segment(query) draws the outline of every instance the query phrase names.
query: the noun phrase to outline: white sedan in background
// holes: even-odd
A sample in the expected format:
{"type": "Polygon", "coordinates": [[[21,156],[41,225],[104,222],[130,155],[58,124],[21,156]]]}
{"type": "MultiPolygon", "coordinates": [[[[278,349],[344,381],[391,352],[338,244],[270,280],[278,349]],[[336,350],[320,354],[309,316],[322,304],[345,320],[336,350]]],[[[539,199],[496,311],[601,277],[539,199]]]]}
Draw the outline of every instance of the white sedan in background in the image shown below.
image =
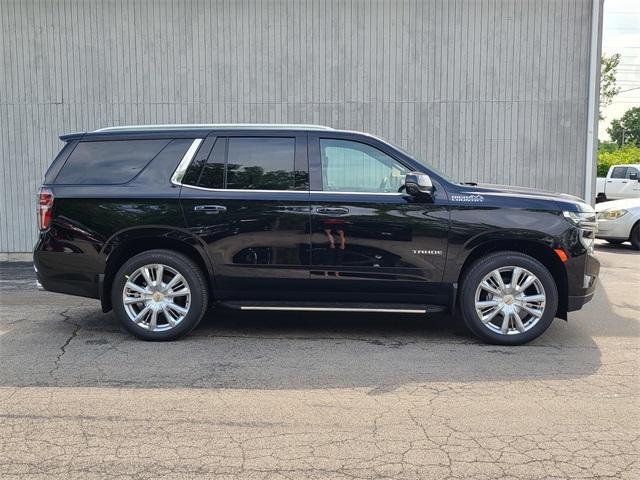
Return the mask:
{"type": "Polygon", "coordinates": [[[627,199],[598,203],[595,207],[597,214],[598,231],[595,237],[607,240],[609,243],[621,243],[630,241],[634,249],[640,250],[640,198],[630,198],[627,199]]]}

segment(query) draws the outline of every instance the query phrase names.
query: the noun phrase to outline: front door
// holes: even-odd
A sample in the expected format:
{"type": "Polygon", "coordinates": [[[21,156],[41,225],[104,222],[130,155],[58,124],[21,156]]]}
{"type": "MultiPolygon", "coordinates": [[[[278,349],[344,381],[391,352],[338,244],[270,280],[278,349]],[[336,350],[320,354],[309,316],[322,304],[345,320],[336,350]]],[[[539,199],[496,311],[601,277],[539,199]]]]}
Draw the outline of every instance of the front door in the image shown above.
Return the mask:
{"type": "Polygon", "coordinates": [[[443,192],[438,192],[429,200],[419,201],[402,191],[405,176],[409,168],[393,157],[391,152],[363,142],[332,137],[309,137],[310,158],[312,162],[311,221],[312,266],[311,278],[320,290],[329,290],[344,298],[375,301],[377,293],[408,300],[418,298],[427,303],[437,303],[446,299],[446,293],[441,283],[445,265],[449,220],[449,215],[443,192]]]}
{"type": "Polygon", "coordinates": [[[309,191],[306,137],[271,134],[209,136],[204,142],[185,175],[181,192],[181,203],[189,229],[201,238],[207,249],[213,265],[217,295],[227,298],[243,298],[242,291],[251,290],[254,299],[264,293],[266,298],[273,298],[273,292],[284,292],[301,288],[309,276],[309,191]]]}

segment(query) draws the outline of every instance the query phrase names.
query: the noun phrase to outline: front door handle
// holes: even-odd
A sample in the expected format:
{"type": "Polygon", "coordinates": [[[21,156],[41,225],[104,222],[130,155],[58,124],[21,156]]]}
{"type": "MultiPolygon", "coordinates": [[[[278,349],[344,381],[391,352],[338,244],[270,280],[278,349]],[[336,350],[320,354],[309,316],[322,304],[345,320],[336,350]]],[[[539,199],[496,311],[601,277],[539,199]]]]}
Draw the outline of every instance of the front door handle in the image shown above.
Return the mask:
{"type": "Polygon", "coordinates": [[[319,207],[315,209],[318,214],[329,215],[345,215],[349,213],[349,209],[348,208],[340,207],[330,208],[332,207],[319,207]]]}
{"type": "Polygon", "coordinates": [[[194,206],[194,211],[207,213],[208,214],[214,214],[223,213],[227,211],[227,209],[225,206],[215,205],[196,205],[198,206],[194,206]]]}

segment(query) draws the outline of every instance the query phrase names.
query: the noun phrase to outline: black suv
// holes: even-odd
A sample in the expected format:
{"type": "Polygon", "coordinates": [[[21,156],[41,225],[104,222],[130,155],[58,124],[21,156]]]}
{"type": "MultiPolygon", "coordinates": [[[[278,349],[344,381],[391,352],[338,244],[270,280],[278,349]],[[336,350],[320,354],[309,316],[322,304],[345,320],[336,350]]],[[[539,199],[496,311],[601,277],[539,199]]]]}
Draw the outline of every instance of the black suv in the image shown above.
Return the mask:
{"type": "Polygon", "coordinates": [[[39,195],[39,238],[33,254],[39,282],[45,290],[101,299],[103,311],[113,310],[131,333],[147,340],[172,340],[194,328],[213,303],[243,310],[350,311],[424,313],[459,310],[471,331],[488,342],[512,345],[527,342],[542,334],[555,317],[567,319],[567,312],[579,309],[593,296],[600,263],[593,257],[594,208],[573,196],[506,187],[455,182],[391,144],[367,134],[306,125],[183,125],[167,126],[117,127],[60,136],[66,144],[48,170],[39,195]]]}

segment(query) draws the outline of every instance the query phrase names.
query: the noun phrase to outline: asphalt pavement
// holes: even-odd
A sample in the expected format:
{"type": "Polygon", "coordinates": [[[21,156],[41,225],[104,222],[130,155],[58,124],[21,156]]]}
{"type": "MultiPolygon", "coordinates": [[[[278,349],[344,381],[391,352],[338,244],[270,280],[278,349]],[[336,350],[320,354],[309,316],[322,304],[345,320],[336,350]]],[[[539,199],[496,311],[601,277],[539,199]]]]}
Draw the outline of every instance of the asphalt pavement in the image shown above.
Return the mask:
{"type": "Polygon", "coordinates": [[[129,336],[111,313],[103,314],[97,301],[37,291],[30,264],[0,263],[0,478],[83,479],[113,478],[320,479],[386,478],[390,479],[503,478],[551,479],[580,478],[640,478],[640,255],[627,245],[613,246],[598,242],[597,253],[603,267],[595,299],[566,321],[556,320],[542,337],[526,346],[508,348],[481,344],[452,318],[406,315],[265,313],[212,310],[196,330],[182,340],[169,343],[146,343],[129,336]]]}

